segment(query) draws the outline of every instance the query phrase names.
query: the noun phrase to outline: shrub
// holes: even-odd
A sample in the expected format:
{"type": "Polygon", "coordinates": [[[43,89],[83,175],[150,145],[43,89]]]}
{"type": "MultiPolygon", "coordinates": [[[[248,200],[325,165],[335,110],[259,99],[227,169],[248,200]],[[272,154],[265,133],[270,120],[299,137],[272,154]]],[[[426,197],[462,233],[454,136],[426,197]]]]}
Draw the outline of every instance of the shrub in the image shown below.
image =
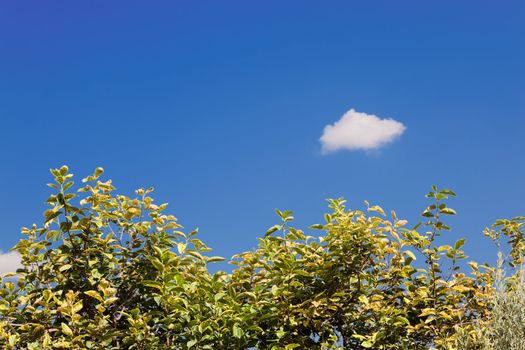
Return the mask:
{"type": "Polygon", "coordinates": [[[524,218],[518,217],[511,220],[500,220],[494,225],[501,231],[487,230],[487,235],[498,241],[501,233],[508,237],[511,249],[508,258],[508,267],[504,268],[506,260],[501,252],[493,292],[490,297],[488,307],[489,311],[484,318],[475,319],[471,324],[458,328],[457,346],[459,350],[525,350],[525,265],[523,265],[523,228],[525,224],[524,218]],[[505,277],[505,270],[513,272],[509,277],[505,277]]]}

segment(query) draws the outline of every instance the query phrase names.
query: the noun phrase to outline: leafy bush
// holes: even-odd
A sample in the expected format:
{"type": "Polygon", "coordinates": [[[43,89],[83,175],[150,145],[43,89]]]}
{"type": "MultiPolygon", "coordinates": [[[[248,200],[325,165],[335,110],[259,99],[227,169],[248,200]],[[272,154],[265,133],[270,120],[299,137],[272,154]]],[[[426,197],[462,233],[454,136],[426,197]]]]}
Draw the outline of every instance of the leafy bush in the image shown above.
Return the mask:
{"type": "MultiPolygon", "coordinates": [[[[56,182],[48,185],[57,192],[50,196],[43,224],[21,230],[26,237],[13,248],[21,254],[23,268],[2,278],[0,289],[0,347],[7,349],[306,349],[452,349],[474,329],[475,320],[486,318],[488,302],[493,290],[494,268],[470,262],[469,273],[462,272],[459,261],[466,258],[461,249],[465,241],[461,238],[452,245],[436,245],[436,237],[449,230],[442,218],[456,213],[444,203],[454,192],[433,187],[427,196],[433,202],[423,211],[424,222],[411,228],[392,211],[389,219],[381,207],[368,205],[365,211],[348,209],[344,200],[330,200],[330,213],[325,215],[325,223],[311,226],[320,234],[313,236],[291,226],[292,213],[277,211],[281,222],[270,228],[254,250],[235,255],[230,262],[236,266],[231,273],[208,271],[208,265],[223,259],[208,255],[210,250],[197,236],[197,232],[184,233],[174,216],[165,214],[166,204],[155,204],[150,196],[152,189],[138,189],[134,198],[116,194],[112,182],[99,180],[104,170],[97,168],[76,193],[71,192],[73,175],[64,167],[51,170],[56,182]]],[[[522,227],[515,231],[489,231],[493,237],[500,232],[513,235],[516,253],[523,241],[522,227]]]]}
{"type": "MultiPolygon", "coordinates": [[[[505,261],[501,253],[493,293],[489,300],[489,312],[484,318],[475,320],[469,327],[459,327],[456,347],[460,350],[525,350],[525,265],[523,265],[522,237],[523,233],[522,229],[525,224],[524,218],[519,217],[512,220],[501,220],[496,223],[496,227],[502,227],[501,232],[508,236],[511,247],[509,266],[511,270],[516,269],[509,277],[505,278],[505,261]]],[[[490,230],[486,233],[493,238],[498,239],[499,233],[490,230]]]]}

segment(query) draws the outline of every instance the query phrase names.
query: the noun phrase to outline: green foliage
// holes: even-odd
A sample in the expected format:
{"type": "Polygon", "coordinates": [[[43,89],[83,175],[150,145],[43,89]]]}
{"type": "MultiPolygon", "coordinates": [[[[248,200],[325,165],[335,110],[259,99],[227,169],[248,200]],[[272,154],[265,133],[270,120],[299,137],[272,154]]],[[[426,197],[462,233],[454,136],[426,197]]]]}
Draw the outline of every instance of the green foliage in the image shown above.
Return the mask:
{"type": "Polygon", "coordinates": [[[492,292],[488,301],[486,317],[474,319],[471,323],[463,324],[458,327],[456,345],[459,350],[525,350],[525,274],[524,255],[525,217],[516,217],[512,219],[499,220],[489,229],[485,229],[485,235],[494,240],[499,248],[503,245],[499,242],[503,236],[507,237],[510,250],[506,259],[500,251],[496,277],[492,292]],[[512,272],[508,277],[504,277],[508,271],[512,272]]]}
{"type": "MultiPolygon", "coordinates": [[[[197,231],[185,234],[174,216],[165,213],[166,204],[155,204],[151,196],[152,189],[138,189],[134,198],[116,194],[112,182],[99,180],[104,171],[99,167],[75,193],[71,173],[65,166],[51,170],[55,182],[48,185],[56,191],[47,201],[50,207],[44,214],[44,224],[21,230],[26,237],[13,248],[21,254],[23,267],[15,276],[7,275],[0,281],[0,347],[7,349],[279,349],[456,349],[458,342],[475,334],[475,325],[491,318],[494,268],[470,261],[468,273],[463,272],[459,262],[466,258],[462,250],[465,240],[460,238],[452,245],[437,245],[435,239],[449,230],[443,219],[456,213],[444,203],[454,192],[433,187],[427,196],[433,202],[423,211],[424,222],[411,228],[392,211],[389,219],[382,208],[368,205],[365,211],[348,209],[344,200],[330,200],[330,213],[326,214],[324,223],[311,226],[319,234],[312,236],[292,226],[292,212],[276,211],[280,221],[266,232],[255,249],[234,256],[230,261],[235,267],[231,273],[208,271],[209,264],[223,259],[209,255],[210,250],[197,236],[197,231]]],[[[502,234],[510,237],[512,264],[517,264],[523,247],[523,220],[500,221],[486,234],[496,239],[502,234]]]]}
{"type": "Polygon", "coordinates": [[[458,329],[457,346],[459,350],[497,350],[501,349],[510,350],[525,350],[525,266],[521,264],[512,276],[508,278],[504,278],[504,272],[503,267],[498,268],[495,290],[490,300],[489,306],[490,312],[486,318],[477,320],[472,325],[472,327],[458,329]]]}

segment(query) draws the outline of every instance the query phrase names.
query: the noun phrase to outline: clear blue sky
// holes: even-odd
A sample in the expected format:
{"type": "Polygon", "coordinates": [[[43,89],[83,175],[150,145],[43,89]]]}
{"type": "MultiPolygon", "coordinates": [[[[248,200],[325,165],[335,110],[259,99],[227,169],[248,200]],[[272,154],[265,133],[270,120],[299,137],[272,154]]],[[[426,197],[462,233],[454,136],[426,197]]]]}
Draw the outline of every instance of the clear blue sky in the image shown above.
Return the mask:
{"type": "Polygon", "coordinates": [[[255,246],[257,237],[277,221],[273,208],[294,210],[299,227],[321,222],[326,198],[345,196],[352,207],[361,207],[365,198],[414,222],[426,203],[423,197],[432,184],[453,188],[460,196],[449,204],[458,210],[451,239],[468,237],[467,254],[476,259],[493,260],[496,252],[480,231],[498,218],[525,214],[525,3],[521,1],[300,1],[4,1],[0,6],[0,194],[1,250],[6,251],[20,238],[19,228],[41,220],[50,175],[47,169],[65,164],[80,178],[102,165],[122,193],[130,194],[140,186],[155,186],[157,202],[169,202],[171,210],[188,229],[200,227],[202,239],[212,246],[215,254],[227,256],[255,246]],[[325,126],[334,123],[350,108],[384,117],[391,117],[407,126],[403,135],[377,152],[343,151],[322,155],[319,140],[325,126]]]}

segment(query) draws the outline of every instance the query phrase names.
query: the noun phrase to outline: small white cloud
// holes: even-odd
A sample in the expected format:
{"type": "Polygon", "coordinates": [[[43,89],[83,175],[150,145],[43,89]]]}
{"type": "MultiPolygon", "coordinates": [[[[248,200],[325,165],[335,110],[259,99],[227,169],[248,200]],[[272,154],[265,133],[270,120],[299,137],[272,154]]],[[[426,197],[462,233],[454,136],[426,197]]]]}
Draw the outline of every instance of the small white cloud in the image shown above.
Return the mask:
{"type": "Polygon", "coordinates": [[[12,251],[14,252],[2,253],[0,251],[0,275],[2,275],[11,272],[16,272],[17,269],[22,267],[21,263],[21,259],[19,254],[20,253],[12,251]]]}
{"type": "Polygon", "coordinates": [[[323,133],[320,139],[323,153],[331,153],[342,149],[353,150],[372,150],[380,148],[402,135],[406,128],[402,123],[390,118],[382,119],[375,115],[371,115],[355,111],[354,109],[350,109],[337,121],[334,124],[325,126],[323,133]]]}

